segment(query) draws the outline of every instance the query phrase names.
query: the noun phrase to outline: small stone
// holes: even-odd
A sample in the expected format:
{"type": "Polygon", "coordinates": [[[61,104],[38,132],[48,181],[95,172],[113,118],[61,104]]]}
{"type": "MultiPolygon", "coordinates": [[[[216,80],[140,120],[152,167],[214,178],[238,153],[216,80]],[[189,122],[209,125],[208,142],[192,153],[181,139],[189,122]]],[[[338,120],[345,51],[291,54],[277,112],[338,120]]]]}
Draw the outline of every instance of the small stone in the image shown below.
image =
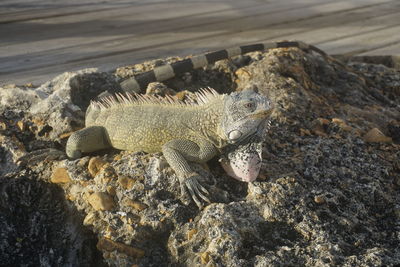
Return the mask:
{"type": "Polygon", "coordinates": [[[346,124],[344,120],[337,118],[332,118],[332,123],[337,124],[342,130],[347,131],[349,132],[354,130],[354,128],[346,124]]]}
{"type": "Polygon", "coordinates": [[[72,135],[73,132],[69,132],[67,133],[63,133],[58,136],[60,137],[58,138],[63,139],[67,138],[72,135]]]}
{"type": "Polygon", "coordinates": [[[97,218],[97,214],[95,212],[92,212],[88,213],[84,219],[83,224],[86,226],[93,225],[93,224],[97,218]]]}
{"type": "Polygon", "coordinates": [[[115,187],[109,185],[108,187],[107,185],[106,191],[107,189],[107,194],[108,192],[111,196],[115,196],[116,195],[116,191],[115,187]]]}
{"type": "Polygon", "coordinates": [[[32,121],[35,125],[40,126],[44,126],[46,124],[45,121],[44,121],[40,118],[33,118],[32,121]]]}
{"type": "Polygon", "coordinates": [[[189,240],[197,233],[197,229],[192,229],[188,231],[187,234],[187,240],[189,240]]]}
{"type": "Polygon", "coordinates": [[[106,193],[102,192],[97,192],[95,193],[94,193],[89,196],[88,201],[92,207],[96,210],[111,210],[116,206],[112,197],[106,193]]]}
{"type": "Polygon", "coordinates": [[[25,131],[26,126],[24,122],[21,120],[20,119],[17,123],[17,127],[18,127],[20,131],[25,131]]]}
{"type": "Polygon", "coordinates": [[[310,130],[302,128],[300,128],[300,136],[310,136],[311,134],[310,130]]]}
{"type": "Polygon", "coordinates": [[[100,170],[103,174],[102,181],[103,184],[107,184],[114,180],[116,178],[115,169],[108,163],[104,164],[100,170]]]}
{"type": "Polygon", "coordinates": [[[89,159],[87,158],[89,157],[84,157],[80,159],[77,163],[77,164],[79,167],[83,167],[87,164],[88,164],[89,159]]]}
{"type": "Polygon", "coordinates": [[[373,143],[371,142],[380,143],[388,143],[392,142],[392,138],[385,136],[378,128],[374,128],[365,134],[363,138],[365,142],[368,142],[373,143]]]}
{"type": "Polygon", "coordinates": [[[325,198],[323,196],[319,195],[314,197],[314,202],[318,204],[322,204],[325,203],[325,198]]]}
{"type": "Polygon", "coordinates": [[[116,250],[121,253],[123,253],[134,258],[142,258],[145,254],[144,250],[137,248],[118,242],[112,240],[107,238],[102,238],[98,241],[97,246],[97,248],[102,251],[106,251],[111,252],[116,250]]]}
{"type": "Polygon", "coordinates": [[[109,239],[110,239],[117,234],[116,233],[116,232],[114,228],[109,225],[108,225],[105,230],[104,233],[104,237],[105,237],[109,239]]]}
{"type": "Polygon", "coordinates": [[[0,122],[0,130],[6,130],[7,128],[7,126],[5,122],[1,121],[0,122]]]}
{"type": "Polygon", "coordinates": [[[64,168],[57,168],[52,174],[51,178],[51,182],[54,183],[67,183],[71,182],[71,179],[66,169],[64,168]]]}
{"type": "Polygon", "coordinates": [[[235,74],[238,78],[238,79],[242,80],[244,79],[248,79],[252,76],[251,75],[247,70],[243,68],[239,68],[235,73],[235,74]]]}
{"type": "Polygon", "coordinates": [[[328,125],[330,122],[328,119],[322,118],[317,118],[318,122],[322,125],[328,125]]]}
{"type": "Polygon", "coordinates": [[[135,182],[135,180],[127,176],[121,176],[118,178],[118,182],[121,187],[127,190],[133,189],[132,188],[135,182]]]}
{"type": "Polygon", "coordinates": [[[175,98],[177,98],[177,99],[182,101],[185,100],[186,96],[187,96],[189,95],[187,90],[183,90],[185,91],[181,91],[177,93],[176,92],[175,98]]]}
{"type": "Polygon", "coordinates": [[[112,160],[117,161],[122,159],[122,155],[121,154],[117,154],[114,158],[114,159],[112,160]]]}
{"type": "Polygon", "coordinates": [[[200,255],[201,263],[201,264],[205,264],[204,265],[208,263],[210,261],[210,257],[208,252],[204,252],[200,255]]]}
{"type": "Polygon", "coordinates": [[[33,83],[27,83],[23,86],[31,88],[35,87],[33,83]]]}
{"type": "Polygon", "coordinates": [[[90,159],[88,166],[88,170],[91,176],[94,177],[96,176],[105,164],[107,164],[107,162],[102,159],[98,157],[94,157],[90,159]]]}
{"type": "Polygon", "coordinates": [[[133,200],[128,198],[125,198],[124,201],[124,205],[125,205],[134,209],[138,211],[141,211],[147,208],[148,206],[145,204],[138,201],[133,200]]]}

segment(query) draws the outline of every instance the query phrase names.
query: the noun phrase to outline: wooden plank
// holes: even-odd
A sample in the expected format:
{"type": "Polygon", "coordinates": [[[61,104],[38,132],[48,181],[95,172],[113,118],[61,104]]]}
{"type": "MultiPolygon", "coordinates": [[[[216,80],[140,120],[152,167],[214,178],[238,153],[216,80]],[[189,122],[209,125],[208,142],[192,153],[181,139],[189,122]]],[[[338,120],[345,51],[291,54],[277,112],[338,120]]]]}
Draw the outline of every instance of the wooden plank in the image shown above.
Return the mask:
{"type": "MultiPolygon", "coordinates": [[[[98,11],[107,10],[124,7],[135,5],[138,5],[145,0],[132,0],[128,2],[124,0],[106,1],[100,3],[97,1],[89,1],[73,3],[69,0],[68,3],[56,3],[52,2],[36,3],[29,4],[25,3],[20,6],[13,4],[0,6],[0,24],[4,24],[16,22],[57,17],[86,13],[90,13],[98,11]]],[[[143,4],[148,4],[156,2],[164,2],[168,0],[150,0],[143,4]]]]}
{"type": "MultiPolygon", "coordinates": [[[[112,33],[117,35],[124,34],[128,35],[147,34],[157,32],[182,30],[191,26],[206,25],[228,20],[233,24],[237,18],[259,14],[265,14],[283,11],[299,7],[306,7],[320,1],[318,0],[301,0],[292,5],[286,2],[270,3],[260,3],[255,1],[247,2],[240,1],[238,2],[217,2],[211,5],[207,5],[202,2],[186,3],[183,5],[180,3],[163,3],[148,5],[142,5],[107,11],[99,11],[93,14],[78,14],[60,18],[53,18],[31,23],[19,23],[0,27],[1,44],[13,44],[21,42],[21,35],[25,40],[36,41],[38,38],[47,40],[55,37],[82,36],[86,32],[90,37],[96,34],[101,35],[109,35],[108,29],[113,29],[112,33]],[[36,33],[41,30],[40,36],[36,33]],[[160,14],[159,10],[163,10],[160,14]]],[[[64,40],[58,44],[64,44],[64,40]]],[[[21,45],[29,45],[24,42],[21,45]]]]}
{"type": "MultiPolygon", "coordinates": [[[[313,9],[313,12],[307,11],[304,16],[292,16],[294,10],[289,10],[290,5],[286,1],[286,9],[278,14],[273,11],[267,15],[261,15],[252,22],[247,18],[243,19],[243,15],[251,18],[252,12],[228,15],[216,26],[206,24],[198,25],[202,20],[207,22],[209,18],[222,19],[217,16],[198,16],[195,24],[182,28],[186,20],[170,17],[171,25],[165,27],[166,33],[157,32],[155,28],[161,23],[153,22],[153,33],[140,32],[136,36],[128,35],[111,35],[101,36],[101,32],[96,32],[90,38],[86,36],[76,37],[75,44],[88,39],[89,43],[83,46],[79,45],[73,47],[73,43],[66,49],[48,50],[50,57],[43,61],[44,65],[26,64],[22,61],[13,62],[29,68],[9,71],[5,74],[0,75],[0,83],[31,81],[44,81],[57,73],[90,66],[98,66],[105,71],[117,66],[130,63],[137,63],[150,58],[163,57],[167,55],[186,55],[192,53],[203,52],[208,49],[223,48],[232,45],[247,43],[260,40],[260,36],[283,39],[302,39],[313,44],[314,36],[322,36],[316,39],[322,42],[337,38],[337,42],[353,32],[357,32],[373,25],[386,25],[398,21],[399,14],[392,14],[393,17],[386,17],[382,20],[375,19],[390,12],[390,4],[394,6],[393,10],[398,10],[398,3],[394,1],[352,1],[351,5],[347,4],[341,8],[334,8],[341,3],[326,2],[321,5],[315,5],[301,9],[301,14],[304,9],[313,9]],[[59,51],[61,58],[72,60],[51,62],[59,51]],[[106,50],[93,53],[89,50],[90,46],[106,50]],[[302,38],[289,38],[293,33],[297,33],[302,38]],[[341,29],[342,24],[349,27],[341,29]],[[178,29],[174,30],[174,22],[178,29]],[[238,32],[238,30],[245,29],[246,31],[238,32]],[[307,40],[304,36],[312,37],[307,40]],[[364,7],[372,4],[374,6],[364,7]],[[339,20],[341,25],[337,25],[339,20]],[[238,25],[235,29],[234,25],[238,25]]],[[[9,51],[0,48],[0,67],[5,61],[17,59],[13,57],[7,58],[7,53],[14,53],[15,42],[9,51]]],[[[42,22],[47,23],[72,19],[77,16],[85,17],[83,14],[57,18],[47,19],[42,22]]],[[[29,43],[20,45],[25,46],[27,54],[21,56],[20,60],[25,56],[25,59],[35,60],[31,55],[41,58],[38,53],[30,54],[29,43]]],[[[141,30],[149,24],[143,19],[143,24],[134,30],[141,30]]],[[[128,21],[121,27],[128,27],[133,23],[128,21]]],[[[395,35],[392,31],[387,31],[383,33],[395,35]]],[[[46,46],[47,43],[44,39],[41,45],[46,46]]],[[[367,28],[371,31],[380,29],[367,28]]],[[[44,51],[48,48],[43,49],[39,51],[44,51]]],[[[373,46],[368,49],[375,49],[373,46]]],[[[281,8],[285,7],[282,3],[281,8]]]]}
{"type": "Polygon", "coordinates": [[[387,45],[380,45],[379,48],[373,49],[371,49],[365,52],[358,54],[360,56],[366,56],[364,55],[373,56],[379,56],[386,55],[399,56],[400,58],[400,42],[395,42],[395,43],[387,45]]]}
{"type": "Polygon", "coordinates": [[[318,45],[323,49],[329,49],[332,54],[342,54],[351,56],[356,55],[380,48],[383,46],[395,44],[400,42],[400,23],[396,25],[386,26],[382,27],[378,30],[355,34],[352,36],[333,41],[322,43],[318,45]]]}
{"type": "MultiPolygon", "coordinates": [[[[323,14],[323,12],[330,13],[354,8],[355,2],[349,5],[347,1],[335,2],[325,3],[308,8],[299,9],[293,10],[294,9],[286,10],[281,14],[277,11],[267,16],[252,16],[241,18],[234,23],[226,22],[228,21],[221,22],[219,26],[215,26],[215,23],[206,28],[208,32],[204,32],[203,25],[185,28],[183,33],[177,32],[173,35],[169,33],[160,33],[144,35],[139,38],[131,37],[114,40],[110,43],[93,43],[79,47],[79,53],[76,53],[76,47],[71,48],[31,54],[31,62],[25,62],[26,57],[3,58],[3,63],[0,67],[0,72],[13,72],[19,70],[38,67],[45,66],[52,62],[59,64],[65,63],[72,60],[84,60],[96,57],[97,58],[118,53],[132,52],[147,48],[150,43],[154,47],[162,47],[162,45],[172,43],[176,40],[194,40],[199,46],[199,39],[207,38],[212,40],[206,40],[206,48],[216,47],[215,37],[221,36],[217,44],[224,43],[227,41],[226,34],[235,35],[239,32],[255,26],[259,27],[274,23],[278,24],[280,20],[284,22],[289,18],[293,20],[297,20],[301,18],[306,18],[313,14],[323,14]]],[[[364,5],[381,1],[365,1],[361,1],[364,5]]],[[[181,23],[177,26],[180,27],[181,23]]]]}
{"type": "MultiPolygon", "coordinates": [[[[287,34],[283,36],[288,39],[301,39],[318,46],[320,48],[330,53],[339,53],[350,52],[362,47],[364,45],[354,41],[352,44],[351,40],[361,34],[370,34],[372,37],[376,32],[377,36],[379,32],[387,27],[392,27],[400,24],[398,20],[400,12],[395,10],[385,15],[375,16],[363,19],[350,23],[346,23],[339,27],[336,24],[328,27],[324,27],[320,29],[302,30],[294,34],[287,34]],[[343,47],[341,44],[343,40],[343,47]]],[[[385,45],[385,36],[382,36],[382,45],[385,45]]],[[[269,38],[263,41],[269,41],[276,38],[269,38]]]]}

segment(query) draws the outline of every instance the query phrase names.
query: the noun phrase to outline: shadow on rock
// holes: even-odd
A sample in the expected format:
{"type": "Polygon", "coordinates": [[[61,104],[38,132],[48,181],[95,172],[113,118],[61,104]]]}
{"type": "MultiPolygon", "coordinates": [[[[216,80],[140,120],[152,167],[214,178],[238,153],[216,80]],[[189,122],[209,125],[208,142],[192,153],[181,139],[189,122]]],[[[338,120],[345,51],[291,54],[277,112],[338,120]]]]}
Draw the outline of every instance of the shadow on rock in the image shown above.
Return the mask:
{"type": "Polygon", "coordinates": [[[97,239],[92,233],[82,227],[81,219],[76,209],[65,201],[62,190],[55,185],[42,182],[33,174],[28,171],[16,175],[12,174],[5,177],[0,177],[0,261],[3,266],[9,266],[105,266],[100,255],[95,246],[97,239]]]}

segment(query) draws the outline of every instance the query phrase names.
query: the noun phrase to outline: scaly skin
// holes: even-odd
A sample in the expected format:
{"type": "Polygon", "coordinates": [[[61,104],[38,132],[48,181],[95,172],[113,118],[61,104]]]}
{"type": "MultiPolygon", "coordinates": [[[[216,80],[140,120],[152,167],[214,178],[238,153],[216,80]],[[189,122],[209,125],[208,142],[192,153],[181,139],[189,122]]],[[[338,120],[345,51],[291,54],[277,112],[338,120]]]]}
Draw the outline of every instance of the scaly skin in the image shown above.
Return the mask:
{"type": "MultiPolygon", "coordinates": [[[[246,91],[229,95],[219,95],[213,90],[205,90],[197,94],[198,103],[181,102],[171,98],[162,100],[154,96],[128,95],[92,103],[86,114],[86,128],[72,134],[67,143],[66,152],[69,157],[74,158],[80,157],[82,152],[91,152],[109,147],[130,151],[161,152],[179,177],[182,188],[186,187],[193,199],[200,208],[202,205],[200,199],[209,202],[208,191],[198,183],[199,175],[190,168],[190,162],[204,163],[220,153],[221,149],[230,144],[236,144],[257,133],[261,125],[263,125],[271,111],[271,105],[265,97],[251,91],[246,91]]],[[[255,180],[254,173],[245,177],[235,176],[235,178],[246,181],[255,180]]],[[[255,160],[249,160],[250,164],[255,160]]]]}

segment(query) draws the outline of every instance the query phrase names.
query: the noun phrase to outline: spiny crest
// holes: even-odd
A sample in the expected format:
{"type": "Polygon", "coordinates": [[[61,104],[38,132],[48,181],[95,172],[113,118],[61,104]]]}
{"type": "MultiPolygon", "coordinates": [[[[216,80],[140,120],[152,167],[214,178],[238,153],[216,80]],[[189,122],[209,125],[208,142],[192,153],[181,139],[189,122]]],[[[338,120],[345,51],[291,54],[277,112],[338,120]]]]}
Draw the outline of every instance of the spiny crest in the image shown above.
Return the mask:
{"type": "Polygon", "coordinates": [[[188,99],[184,101],[180,100],[174,98],[169,95],[162,97],[154,95],[145,95],[134,93],[123,93],[125,94],[118,93],[113,96],[108,96],[103,98],[98,101],[92,101],[91,104],[92,108],[107,109],[119,106],[146,105],[162,105],[185,106],[198,106],[205,105],[216,99],[222,99],[223,95],[218,94],[214,89],[209,87],[207,88],[201,89],[197,92],[195,92],[193,98],[189,96],[187,97],[188,99]]]}

